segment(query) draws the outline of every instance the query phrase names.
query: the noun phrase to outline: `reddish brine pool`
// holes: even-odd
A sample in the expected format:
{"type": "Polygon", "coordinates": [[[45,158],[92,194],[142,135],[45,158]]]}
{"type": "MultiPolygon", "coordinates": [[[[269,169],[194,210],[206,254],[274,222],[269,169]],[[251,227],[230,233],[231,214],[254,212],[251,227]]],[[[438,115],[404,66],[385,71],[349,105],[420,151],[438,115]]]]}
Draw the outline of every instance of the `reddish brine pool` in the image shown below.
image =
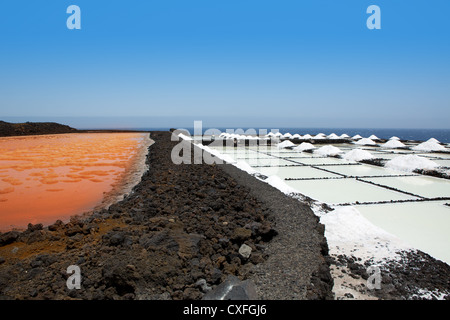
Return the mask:
{"type": "Polygon", "coordinates": [[[136,176],[138,171],[142,171],[145,164],[145,157],[150,140],[148,133],[81,133],[77,134],[65,134],[0,138],[0,232],[14,228],[23,229],[30,223],[51,224],[58,219],[67,220],[70,216],[83,213],[104,206],[121,192],[124,186],[130,183],[130,176],[136,176]]]}

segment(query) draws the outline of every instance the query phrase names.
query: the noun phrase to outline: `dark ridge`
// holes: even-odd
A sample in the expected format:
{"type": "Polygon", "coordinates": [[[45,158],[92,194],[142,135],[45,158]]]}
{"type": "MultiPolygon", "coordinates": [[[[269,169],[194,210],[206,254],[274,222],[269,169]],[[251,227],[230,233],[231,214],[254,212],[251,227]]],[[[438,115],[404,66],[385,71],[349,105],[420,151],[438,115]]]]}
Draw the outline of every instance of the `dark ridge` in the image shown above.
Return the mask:
{"type": "Polygon", "coordinates": [[[0,121],[0,137],[11,136],[39,135],[46,134],[54,134],[71,133],[78,132],[78,130],[67,125],[51,122],[35,122],[15,123],[11,123],[3,121],[0,121]]]}

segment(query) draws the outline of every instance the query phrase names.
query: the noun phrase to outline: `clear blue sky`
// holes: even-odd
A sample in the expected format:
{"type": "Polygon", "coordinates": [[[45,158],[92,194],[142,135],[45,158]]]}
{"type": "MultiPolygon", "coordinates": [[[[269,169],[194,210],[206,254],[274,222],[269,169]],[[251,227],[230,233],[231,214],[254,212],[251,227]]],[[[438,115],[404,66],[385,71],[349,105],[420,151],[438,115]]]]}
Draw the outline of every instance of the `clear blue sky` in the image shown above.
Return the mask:
{"type": "Polygon", "coordinates": [[[26,1],[2,1],[0,8],[0,119],[40,120],[65,119],[76,126],[133,125],[165,126],[174,115],[173,126],[192,127],[192,120],[206,118],[211,126],[232,126],[238,122],[240,126],[321,127],[399,127],[450,128],[450,0],[419,1],[379,0],[188,0],[110,1],[65,0],[26,1]],[[66,26],[66,8],[73,3],[81,8],[81,30],[68,30],[66,26]],[[370,30],[366,28],[367,6],[375,4],[381,8],[381,30],[370,30]]]}

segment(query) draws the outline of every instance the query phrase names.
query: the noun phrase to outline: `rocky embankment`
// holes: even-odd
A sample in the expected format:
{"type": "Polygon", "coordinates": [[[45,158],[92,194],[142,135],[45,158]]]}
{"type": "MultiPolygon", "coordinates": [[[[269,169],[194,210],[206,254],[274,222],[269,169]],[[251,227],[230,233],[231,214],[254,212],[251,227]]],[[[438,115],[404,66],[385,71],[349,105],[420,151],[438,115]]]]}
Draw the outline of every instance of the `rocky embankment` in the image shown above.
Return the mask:
{"type": "Polygon", "coordinates": [[[78,130],[66,125],[56,123],[52,122],[36,122],[16,123],[12,123],[0,121],[0,137],[9,136],[37,135],[48,134],[52,134],[71,133],[78,132],[78,130]]]}
{"type": "MultiPolygon", "coordinates": [[[[284,206],[278,207],[257,196],[257,190],[250,186],[256,179],[250,177],[237,181],[237,177],[243,173],[227,171],[222,165],[173,164],[170,157],[171,151],[176,142],[170,142],[170,132],[152,132],[151,137],[155,142],[149,149],[147,160],[150,167],[132,193],[123,200],[105,209],[83,217],[75,217],[68,223],[56,222],[51,226],[31,225],[23,232],[12,231],[0,234],[0,299],[200,299],[220,284],[234,276],[240,279],[254,279],[260,298],[292,298],[317,299],[330,298],[332,283],[328,266],[324,257],[327,251],[323,236],[323,227],[315,220],[307,219],[309,231],[302,230],[303,242],[294,242],[299,252],[312,253],[297,269],[291,269],[302,257],[295,253],[285,256],[271,257],[279,247],[286,247],[283,222],[278,229],[278,216],[283,215],[284,206]],[[66,282],[70,275],[66,269],[71,265],[79,266],[81,274],[81,289],[67,289],[66,282]],[[289,288],[282,288],[284,278],[302,279],[302,285],[293,296],[289,288]],[[269,293],[273,287],[281,288],[275,297],[269,293]],[[291,262],[283,264],[280,259],[291,262]],[[306,247],[298,248],[303,243],[306,247]]],[[[277,198],[282,194],[272,188],[277,198]]],[[[311,212],[303,211],[308,217],[311,212]]]]}

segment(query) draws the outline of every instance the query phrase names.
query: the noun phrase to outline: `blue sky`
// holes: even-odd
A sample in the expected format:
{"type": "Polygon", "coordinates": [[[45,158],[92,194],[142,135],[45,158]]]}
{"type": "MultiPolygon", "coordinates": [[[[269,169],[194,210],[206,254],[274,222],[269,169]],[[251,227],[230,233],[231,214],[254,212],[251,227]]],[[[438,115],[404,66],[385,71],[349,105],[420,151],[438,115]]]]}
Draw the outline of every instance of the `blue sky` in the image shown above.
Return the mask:
{"type": "Polygon", "coordinates": [[[0,120],[40,120],[67,119],[66,123],[79,127],[126,126],[192,126],[192,121],[206,119],[211,126],[347,127],[391,127],[450,128],[450,0],[421,1],[307,0],[191,0],[105,1],[64,0],[26,1],[4,1],[0,8],[0,120]],[[81,7],[81,30],[70,30],[66,28],[67,8],[71,3],[81,7]],[[366,28],[367,6],[375,4],[381,8],[381,30],[370,30],[366,28]]]}

